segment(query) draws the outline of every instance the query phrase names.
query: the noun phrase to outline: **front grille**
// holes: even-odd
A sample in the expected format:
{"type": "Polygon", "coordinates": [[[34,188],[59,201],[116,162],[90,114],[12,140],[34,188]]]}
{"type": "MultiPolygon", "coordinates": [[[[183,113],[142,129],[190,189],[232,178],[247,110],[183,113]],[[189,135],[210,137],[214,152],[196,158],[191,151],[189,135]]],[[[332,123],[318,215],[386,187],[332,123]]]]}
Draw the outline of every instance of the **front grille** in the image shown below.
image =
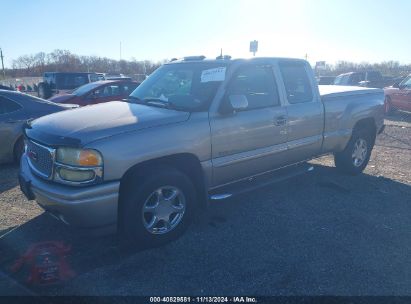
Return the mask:
{"type": "Polygon", "coordinates": [[[49,178],[51,177],[53,166],[53,156],[54,150],[35,143],[29,140],[27,142],[27,148],[26,152],[28,157],[30,161],[30,164],[36,173],[41,175],[42,177],[49,178]]]}

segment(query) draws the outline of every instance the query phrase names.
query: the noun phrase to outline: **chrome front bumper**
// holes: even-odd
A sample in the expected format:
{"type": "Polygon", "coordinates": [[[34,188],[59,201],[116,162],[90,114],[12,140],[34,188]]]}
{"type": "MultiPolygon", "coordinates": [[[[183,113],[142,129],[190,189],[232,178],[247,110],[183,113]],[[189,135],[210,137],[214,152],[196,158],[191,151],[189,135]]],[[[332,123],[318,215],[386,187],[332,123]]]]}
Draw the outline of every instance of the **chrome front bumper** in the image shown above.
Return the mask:
{"type": "Polygon", "coordinates": [[[105,183],[97,185],[82,187],[66,186],[43,180],[32,173],[29,167],[27,156],[24,154],[21,160],[19,178],[21,185],[25,180],[25,185],[20,187],[26,190],[22,192],[29,192],[32,196],[25,194],[30,199],[35,199],[42,208],[69,225],[80,228],[101,228],[105,226],[115,226],[117,222],[118,202],[120,182],[118,181],[105,183]]]}

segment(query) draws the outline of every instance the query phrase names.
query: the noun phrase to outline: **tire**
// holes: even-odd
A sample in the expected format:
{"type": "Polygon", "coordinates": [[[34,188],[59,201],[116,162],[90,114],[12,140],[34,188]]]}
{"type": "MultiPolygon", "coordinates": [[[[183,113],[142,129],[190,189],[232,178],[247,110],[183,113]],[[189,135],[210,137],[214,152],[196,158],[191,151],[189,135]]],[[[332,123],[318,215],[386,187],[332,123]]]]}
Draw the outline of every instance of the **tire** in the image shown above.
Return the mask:
{"type": "Polygon", "coordinates": [[[341,172],[346,174],[353,175],[357,175],[361,173],[366,167],[369,161],[374,144],[374,140],[375,136],[371,131],[366,129],[354,130],[350,140],[345,149],[341,152],[334,154],[334,160],[336,168],[341,172]]]}
{"type": "Polygon", "coordinates": [[[119,227],[119,234],[121,245],[127,247],[146,246],[150,247],[164,244],[177,238],[182,235],[189,225],[193,218],[196,212],[196,196],[195,187],[187,176],[173,168],[167,167],[159,167],[143,176],[135,174],[131,174],[125,182],[125,185],[120,194],[119,227]],[[174,200],[170,200],[171,194],[175,194],[176,189],[178,193],[174,200]],[[157,216],[158,223],[153,225],[155,213],[157,216]],[[168,228],[164,219],[167,218],[170,225],[168,228]],[[175,213],[167,215],[175,209],[179,211],[175,213]],[[161,200],[159,193],[162,195],[164,200],[161,200]]]}
{"type": "Polygon", "coordinates": [[[43,99],[47,99],[51,97],[51,91],[47,83],[41,82],[38,86],[38,97],[42,98],[43,99]]]}
{"type": "Polygon", "coordinates": [[[17,164],[21,163],[20,162],[20,160],[24,152],[24,142],[23,138],[19,138],[15,144],[13,152],[14,155],[14,159],[17,164]]]}

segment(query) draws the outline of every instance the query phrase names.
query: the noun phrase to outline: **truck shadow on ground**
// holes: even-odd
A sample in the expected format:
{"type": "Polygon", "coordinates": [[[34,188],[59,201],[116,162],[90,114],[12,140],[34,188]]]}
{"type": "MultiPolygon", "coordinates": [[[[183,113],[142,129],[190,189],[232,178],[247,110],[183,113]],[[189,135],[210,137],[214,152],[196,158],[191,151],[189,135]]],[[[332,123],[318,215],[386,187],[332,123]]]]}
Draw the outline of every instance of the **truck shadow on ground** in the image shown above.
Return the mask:
{"type": "MultiPolygon", "coordinates": [[[[233,229],[239,233],[250,237],[246,242],[256,245],[265,241],[257,238],[267,238],[262,234],[256,233],[255,221],[257,221],[263,230],[266,224],[269,229],[273,229],[271,223],[273,219],[285,225],[285,230],[290,224],[290,231],[300,228],[303,235],[307,225],[313,225],[313,217],[328,225],[326,229],[331,231],[340,229],[342,223],[330,220],[337,216],[344,218],[344,211],[351,222],[347,225],[364,225],[362,218],[369,211],[371,220],[389,216],[390,213],[410,214],[411,207],[403,203],[411,197],[411,187],[393,180],[364,174],[354,177],[339,175],[334,168],[316,165],[314,172],[251,192],[239,197],[223,201],[211,203],[205,215],[198,219],[185,235],[177,241],[181,246],[167,245],[168,249],[160,248],[149,249],[142,247],[132,251],[124,251],[117,246],[116,236],[90,237],[70,229],[48,215],[44,213],[20,226],[1,231],[0,248],[0,269],[38,294],[58,294],[59,290],[69,281],[45,288],[27,284],[30,273],[30,266],[14,272],[12,270],[14,264],[28,249],[31,245],[47,241],[58,241],[70,246],[70,250],[65,254],[65,258],[74,275],[69,279],[74,280],[79,276],[99,268],[106,268],[113,264],[121,268],[123,261],[132,256],[137,257],[143,251],[161,252],[166,249],[175,259],[179,259],[179,250],[198,252],[206,252],[212,247],[216,256],[226,253],[217,245],[223,242],[229,247],[240,241],[233,238],[233,229]],[[351,216],[351,213],[359,211],[359,215],[351,216]],[[240,220],[248,217],[247,221],[240,220]],[[356,219],[362,223],[355,223],[356,219]]],[[[276,246],[284,246],[284,250],[290,249],[289,241],[284,240],[274,230],[271,235],[275,240],[276,246]]],[[[312,246],[324,242],[324,230],[317,233],[311,233],[305,238],[313,238],[312,246]]],[[[299,253],[292,251],[284,254],[305,256],[303,250],[310,252],[313,248],[301,246],[299,253]]],[[[372,234],[375,227],[374,222],[367,228],[372,234]]],[[[347,240],[352,236],[347,231],[347,240]]],[[[309,242],[304,242],[305,246],[311,246],[309,242]]],[[[384,225],[396,225],[391,222],[384,225]]]]}

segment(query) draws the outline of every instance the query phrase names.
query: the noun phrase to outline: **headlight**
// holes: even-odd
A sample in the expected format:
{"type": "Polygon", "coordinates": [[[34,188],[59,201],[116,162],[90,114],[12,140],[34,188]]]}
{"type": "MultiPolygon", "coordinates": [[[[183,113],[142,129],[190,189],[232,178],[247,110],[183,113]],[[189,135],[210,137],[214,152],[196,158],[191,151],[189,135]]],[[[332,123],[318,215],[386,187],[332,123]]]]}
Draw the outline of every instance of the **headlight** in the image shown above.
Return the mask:
{"type": "Polygon", "coordinates": [[[57,151],[56,158],[57,162],[73,166],[92,167],[102,166],[103,163],[101,154],[98,151],[90,149],[63,148],[59,148],[57,151]]]}
{"type": "Polygon", "coordinates": [[[58,148],[56,152],[56,168],[54,177],[56,181],[68,184],[88,184],[101,182],[103,177],[103,160],[101,155],[98,151],[90,149],[86,149],[68,148],[64,147],[62,148],[58,148]]]}

